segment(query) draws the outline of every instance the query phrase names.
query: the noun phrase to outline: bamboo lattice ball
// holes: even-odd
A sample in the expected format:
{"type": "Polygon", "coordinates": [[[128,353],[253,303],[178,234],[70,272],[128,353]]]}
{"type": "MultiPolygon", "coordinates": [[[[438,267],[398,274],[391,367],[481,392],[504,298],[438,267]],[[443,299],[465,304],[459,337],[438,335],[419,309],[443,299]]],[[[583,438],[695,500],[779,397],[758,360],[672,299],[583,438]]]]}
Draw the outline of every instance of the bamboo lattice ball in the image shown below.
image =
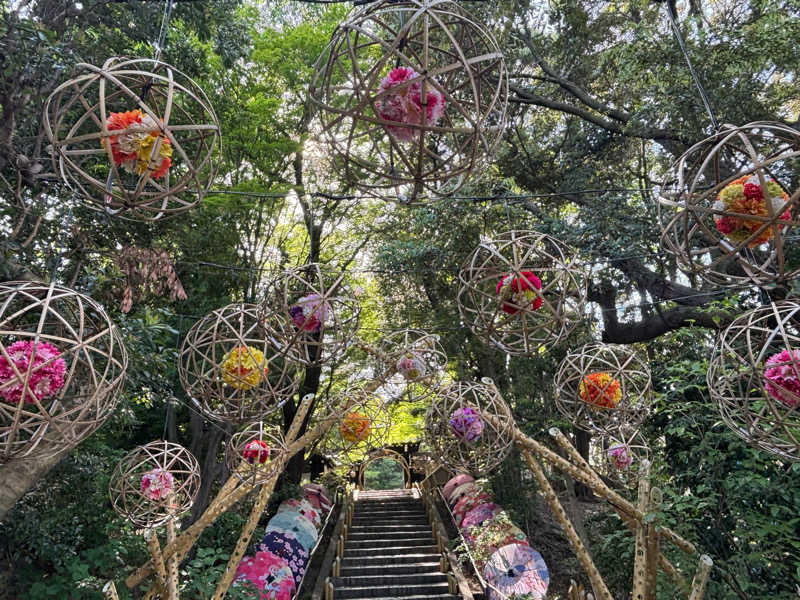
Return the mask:
{"type": "Polygon", "coordinates": [[[330,43],[317,62],[310,97],[319,114],[328,148],[343,180],[373,196],[408,203],[424,201],[430,196],[454,193],[475,172],[479,171],[495,151],[505,125],[508,93],[507,73],[503,55],[494,37],[478,20],[455,2],[444,0],[384,0],[357,11],[335,30],[330,43]]]}
{"type": "Polygon", "coordinates": [[[784,301],[761,307],[743,314],[734,320],[720,337],[710,361],[708,373],[708,389],[713,400],[717,403],[724,421],[735,433],[754,446],[790,460],[800,461],[800,302],[784,301]]]}
{"type": "Polygon", "coordinates": [[[349,465],[357,465],[367,458],[374,451],[383,449],[388,441],[392,425],[389,405],[383,397],[366,389],[351,389],[337,395],[329,404],[337,419],[324,438],[322,444],[324,453],[335,457],[339,462],[349,465]]]}
{"type": "Polygon", "coordinates": [[[403,329],[391,333],[382,338],[379,344],[379,363],[376,371],[389,375],[382,387],[392,398],[400,398],[404,401],[411,402],[422,400],[430,396],[442,382],[447,364],[447,356],[439,340],[440,336],[413,329],[403,329]]]}
{"type": "Polygon", "coordinates": [[[216,419],[238,423],[259,421],[279,407],[281,401],[295,394],[299,384],[297,371],[293,363],[274,350],[263,329],[256,304],[231,304],[208,314],[192,326],[185,338],[180,350],[178,370],[181,382],[188,395],[199,402],[207,415],[216,419]]]}
{"type": "Polygon", "coordinates": [[[484,378],[479,382],[455,382],[441,389],[433,398],[425,418],[425,440],[437,460],[451,472],[466,472],[476,475],[486,473],[504,461],[513,447],[515,422],[509,408],[490,379],[484,378]]]}
{"type": "Polygon", "coordinates": [[[177,518],[192,507],[200,486],[200,470],[198,462],[188,450],[178,444],[165,441],[156,441],[138,447],[129,453],[120,461],[112,474],[109,485],[109,492],[112,504],[116,512],[137,526],[145,528],[156,527],[173,518],[177,518]]]}
{"type": "Polygon", "coordinates": [[[244,481],[248,481],[254,485],[266,482],[274,475],[281,464],[278,459],[285,454],[286,448],[282,433],[275,427],[266,425],[263,421],[251,424],[231,437],[226,448],[226,463],[229,471],[244,481]]]}
{"type": "Polygon", "coordinates": [[[220,129],[215,113],[202,89],[186,75],[167,64],[149,59],[128,59],[116,57],[108,59],[101,68],[84,62],[76,65],[75,76],[57,87],[47,100],[44,113],[44,128],[52,147],[54,167],[65,182],[83,198],[99,209],[123,218],[150,221],[176,215],[192,208],[200,202],[212,183],[215,172],[214,160],[220,149],[220,129]]]}
{"type": "Polygon", "coordinates": [[[795,241],[800,223],[800,188],[797,183],[800,172],[800,131],[780,123],[756,122],[740,127],[725,125],[714,135],[694,145],[673,165],[667,177],[660,203],[659,217],[662,229],[662,245],[677,258],[680,268],[716,285],[726,286],[788,284],[800,274],[800,252],[795,241]]]}
{"type": "Polygon", "coordinates": [[[76,444],[98,429],[114,410],[124,380],[128,358],[120,334],[102,307],[92,299],[66,287],[30,282],[9,282],[0,284],[0,464],[14,458],[52,456],[76,444]]]}
{"type": "Polygon", "coordinates": [[[652,385],[649,366],[635,351],[626,346],[597,343],[585,345],[567,354],[560,364],[555,378],[556,404],[559,411],[574,425],[586,431],[612,435],[619,431],[621,427],[638,427],[647,416],[651,405],[652,385]]]}
{"type": "Polygon", "coordinates": [[[508,231],[490,239],[483,240],[466,261],[459,274],[458,304],[461,317],[475,335],[511,355],[532,355],[544,348],[563,342],[579,323],[583,316],[587,291],[586,273],[569,247],[548,235],[532,231],[508,231]]]}
{"type": "Polygon", "coordinates": [[[317,366],[334,362],[341,358],[351,343],[358,329],[360,316],[360,305],[349,286],[346,273],[324,265],[313,263],[286,271],[271,283],[265,299],[260,306],[260,316],[268,338],[277,353],[302,366],[317,366]]]}
{"type": "Polygon", "coordinates": [[[640,470],[645,460],[650,460],[651,456],[649,444],[638,427],[622,426],[613,434],[594,439],[599,443],[590,452],[590,463],[595,471],[610,479],[617,481],[628,487],[634,487],[638,484],[640,470]]]}

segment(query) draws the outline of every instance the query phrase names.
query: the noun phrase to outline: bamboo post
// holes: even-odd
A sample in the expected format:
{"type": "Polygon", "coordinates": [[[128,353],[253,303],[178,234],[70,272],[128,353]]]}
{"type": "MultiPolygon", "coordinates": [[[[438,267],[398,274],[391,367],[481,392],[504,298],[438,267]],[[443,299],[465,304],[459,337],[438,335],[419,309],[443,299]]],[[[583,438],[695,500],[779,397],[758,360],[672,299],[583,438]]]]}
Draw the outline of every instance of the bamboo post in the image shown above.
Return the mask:
{"type": "Polygon", "coordinates": [[[108,581],[105,585],[102,590],[106,600],[120,600],[114,583],[113,581],[108,581]]]}
{"type": "Polygon", "coordinates": [[[571,544],[592,585],[595,594],[599,600],[614,600],[595,565],[584,544],[575,530],[557,496],[540,465],[528,449],[524,448],[521,453],[534,475],[541,491],[552,512],[571,544]]]}
{"type": "MultiPolygon", "coordinates": [[[[658,567],[660,560],[660,549],[659,528],[655,522],[651,521],[646,524],[646,558],[647,595],[646,600],[656,600],[657,595],[658,575],[658,567]]],[[[650,492],[649,505],[649,510],[652,513],[660,509],[663,499],[663,494],[659,488],[652,488],[650,492]]]]}
{"type": "MultiPolygon", "coordinates": [[[[648,581],[646,571],[648,560],[647,549],[647,525],[643,520],[635,524],[635,541],[634,565],[633,584],[633,600],[645,600],[649,596],[647,585],[648,581]]],[[[649,478],[650,464],[648,460],[643,460],[640,468],[638,485],[637,508],[643,515],[649,512],[650,486],[649,478]]]]}
{"type": "MultiPolygon", "coordinates": [[[[167,580],[168,588],[168,596],[169,600],[179,600],[178,583],[178,562],[174,554],[168,561],[168,576],[167,580]]],[[[168,520],[166,525],[167,533],[167,543],[170,544],[174,542],[176,538],[175,518],[173,516],[168,520]]]]}
{"type": "MultiPolygon", "coordinates": [[[[222,600],[233,582],[236,570],[244,554],[261,517],[276,483],[280,471],[276,470],[275,474],[268,479],[261,487],[258,498],[252,509],[247,522],[242,530],[234,550],[229,559],[227,566],[217,585],[213,600],[222,600]]],[[[287,441],[294,441],[297,436],[314,398],[314,394],[308,394],[303,397],[286,436],[287,441]]],[[[284,462],[294,455],[288,455],[283,458],[284,462]]]]}
{"type": "Polygon", "coordinates": [[[157,575],[161,581],[165,582],[167,578],[167,572],[163,556],[156,532],[154,529],[149,528],[144,532],[144,537],[148,547],[157,575]]]}
{"type": "Polygon", "coordinates": [[[713,561],[708,555],[701,555],[699,560],[697,572],[692,582],[689,600],[700,600],[704,597],[705,591],[713,561]]]}

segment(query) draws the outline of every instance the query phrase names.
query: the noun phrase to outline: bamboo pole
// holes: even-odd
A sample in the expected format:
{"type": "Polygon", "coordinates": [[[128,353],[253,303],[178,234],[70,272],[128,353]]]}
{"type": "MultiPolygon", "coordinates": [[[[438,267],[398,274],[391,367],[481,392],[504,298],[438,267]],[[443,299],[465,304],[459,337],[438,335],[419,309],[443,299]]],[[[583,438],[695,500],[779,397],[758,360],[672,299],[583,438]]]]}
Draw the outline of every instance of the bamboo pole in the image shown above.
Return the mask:
{"type": "MultiPolygon", "coordinates": [[[[647,524],[643,520],[635,524],[635,541],[633,585],[633,600],[646,600],[648,596],[648,582],[646,570],[648,561],[647,548],[647,524]]],[[[650,486],[649,478],[650,468],[650,461],[643,460],[640,468],[638,485],[637,508],[641,513],[646,514],[649,510],[650,486]]]]}
{"type": "MultiPolygon", "coordinates": [[[[258,498],[251,511],[248,520],[241,532],[234,550],[218,583],[212,600],[222,600],[232,584],[237,568],[247,549],[249,543],[261,517],[277,481],[280,471],[276,470],[274,475],[269,478],[261,487],[258,498]]],[[[303,398],[293,419],[286,436],[287,441],[293,442],[297,436],[304,420],[314,399],[314,394],[307,394],[303,398]]],[[[283,456],[284,461],[288,460],[292,455],[283,456]]]]}
{"type": "MultiPolygon", "coordinates": [[[[658,568],[660,560],[660,545],[659,528],[656,523],[651,521],[646,526],[646,554],[647,558],[646,565],[647,589],[647,595],[646,600],[656,600],[658,583],[658,568]]],[[[649,505],[649,509],[651,513],[659,511],[663,500],[663,494],[659,488],[652,488],[650,492],[649,505]]]]}
{"type": "Polygon", "coordinates": [[[115,585],[113,581],[108,581],[105,585],[102,590],[106,600],[120,600],[115,585]]]}
{"type": "MultiPolygon", "coordinates": [[[[178,581],[178,562],[176,556],[173,555],[168,561],[168,576],[167,580],[168,590],[168,596],[169,600],[179,600],[178,581]]],[[[173,516],[168,520],[166,525],[167,533],[167,544],[175,543],[176,535],[175,518],[173,516]]]]}
{"type": "Polygon", "coordinates": [[[528,449],[523,449],[521,453],[534,475],[545,499],[559,524],[570,542],[592,585],[596,597],[600,600],[614,600],[590,556],[585,546],[575,530],[557,496],[540,465],[528,449]]]}
{"type": "Polygon", "coordinates": [[[166,581],[167,576],[167,572],[164,559],[155,529],[148,528],[144,533],[144,537],[148,547],[155,569],[157,575],[162,581],[166,581]]]}
{"type": "Polygon", "coordinates": [[[705,591],[713,561],[708,555],[701,555],[698,565],[698,569],[692,582],[689,600],[700,600],[704,597],[705,591]]]}

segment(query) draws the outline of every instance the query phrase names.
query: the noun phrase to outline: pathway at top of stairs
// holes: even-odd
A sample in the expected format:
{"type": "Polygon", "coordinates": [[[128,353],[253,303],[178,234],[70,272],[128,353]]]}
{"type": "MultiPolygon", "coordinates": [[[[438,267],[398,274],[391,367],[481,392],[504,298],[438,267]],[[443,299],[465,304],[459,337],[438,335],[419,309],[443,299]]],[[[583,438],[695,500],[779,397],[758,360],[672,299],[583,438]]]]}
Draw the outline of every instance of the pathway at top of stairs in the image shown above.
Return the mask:
{"type": "Polygon", "coordinates": [[[374,490],[358,492],[354,508],[352,524],[345,542],[340,577],[333,577],[334,600],[388,599],[395,600],[459,600],[459,596],[449,595],[446,575],[440,572],[440,556],[423,501],[415,495],[414,490],[374,490]]]}

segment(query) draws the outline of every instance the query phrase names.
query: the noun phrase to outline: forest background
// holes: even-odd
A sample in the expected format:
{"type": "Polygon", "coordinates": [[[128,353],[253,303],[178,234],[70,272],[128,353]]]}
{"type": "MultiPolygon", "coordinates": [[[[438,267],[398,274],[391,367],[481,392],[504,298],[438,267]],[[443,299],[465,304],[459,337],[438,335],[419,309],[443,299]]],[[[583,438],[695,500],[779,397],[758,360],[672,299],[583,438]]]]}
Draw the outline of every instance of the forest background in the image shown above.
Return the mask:
{"type": "MultiPolygon", "coordinates": [[[[315,61],[350,5],[325,6],[275,0],[177,1],[162,58],[194,78],[208,94],[222,124],[223,148],[215,190],[197,209],[160,224],[118,221],[90,209],[46,174],[52,170],[41,128],[42,104],[80,61],[100,65],[111,55],[152,56],[165,6],[160,2],[105,0],[13,0],[3,4],[0,26],[0,218],[0,280],[56,278],[102,302],[124,334],[131,361],[120,409],[98,433],[58,460],[6,463],[0,472],[0,505],[13,507],[0,524],[0,598],[96,598],[105,579],[121,580],[146,557],[143,539],[111,510],[106,490],[115,461],[135,446],[165,436],[190,448],[202,466],[201,496],[187,521],[197,517],[227,473],[219,455],[231,429],[205,421],[190,405],[176,378],[176,353],[185,333],[201,315],[232,302],[257,302],[265,281],[280,269],[313,261],[350,268],[364,292],[360,337],[373,343],[392,330],[410,326],[439,334],[455,378],[493,377],[526,433],[545,441],[548,427],[572,428],[553,408],[553,373],[567,349],[594,340],[634,345],[651,359],[657,408],[645,431],[654,451],[656,480],[667,496],[659,517],[715,559],[708,599],[797,599],[800,571],[800,467],[748,447],[722,423],[706,389],[707,356],[717,334],[734,316],[764,301],[756,291],[737,289],[723,292],[681,275],[672,258],[660,249],[654,188],[680,153],[711,131],[708,119],[660,3],[643,0],[504,0],[464,3],[500,40],[510,72],[510,122],[495,162],[452,198],[412,209],[360,198],[337,179],[306,99],[315,61]],[[537,229],[571,244],[592,269],[590,317],[568,343],[532,358],[509,358],[472,336],[459,320],[456,302],[458,268],[480,238],[510,229],[537,229]],[[121,252],[130,246],[168,252],[188,300],[150,293],[121,269],[121,252]],[[129,285],[134,292],[132,310],[122,312],[123,292],[129,285]]],[[[740,123],[776,119],[797,127],[800,107],[800,5],[794,0],[691,0],[677,4],[680,25],[720,123],[740,123]]],[[[518,458],[513,456],[488,481],[497,500],[525,530],[550,565],[554,598],[581,572],[558,528],[551,522],[518,458]]],[[[623,526],[569,480],[556,483],[617,598],[629,593],[633,559],[623,526]]],[[[208,598],[247,513],[247,501],[208,530],[182,571],[184,598],[208,598]]],[[[355,348],[333,369],[307,369],[300,393],[317,392],[358,372],[369,358],[355,348]]],[[[397,416],[396,443],[419,439],[420,406],[397,416]]],[[[292,462],[283,487],[287,494],[303,469],[303,456],[292,462]]],[[[593,444],[587,435],[571,432],[584,453],[593,444]]],[[[283,420],[291,421],[298,398],[283,407],[283,420]]],[[[659,598],[674,598],[665,581],[659,598]]]]}

